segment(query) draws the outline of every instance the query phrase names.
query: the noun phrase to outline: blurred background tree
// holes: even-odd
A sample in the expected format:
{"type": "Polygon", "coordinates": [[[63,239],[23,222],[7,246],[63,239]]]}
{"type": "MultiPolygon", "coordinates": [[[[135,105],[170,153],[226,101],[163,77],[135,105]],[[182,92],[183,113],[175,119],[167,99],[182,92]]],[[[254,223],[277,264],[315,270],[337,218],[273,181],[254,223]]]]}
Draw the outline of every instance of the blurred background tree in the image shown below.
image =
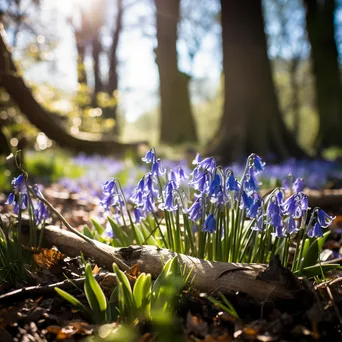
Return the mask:
{"type": "Polygon", "coordinates": [[[341,3],[337,0],[286,0],[228,1],[208,0],[199,2],[192,0],[78,0],[54,2],[50,0],[8,0],[0,2],[1,22],[6,32],[10,50],[2,41],[0,61],[2,89],[1,94],[1,140],[10,142],[3,148],[6,153],[24,140],[28,147],[38,147],[45,133],[44,149],[53,146],[53,140],[63,146],[90,152],[113,152],[125,148],[127,142],[146,140],[153,144],[161,143],[168,147],[189,145],[220,156],[222,160],[229,161],[241,158],[252,152],[279,159],[319,155],[324,156],[333,148],[338,152],[341,147],[341,117],[342,105],[340,72],[341,60],[340,53],[341,3]],[[31,127],[18,109],[25,114],[37,129],[31,127]],[[28,136],[22,140],[22,131],[28,136]]]}

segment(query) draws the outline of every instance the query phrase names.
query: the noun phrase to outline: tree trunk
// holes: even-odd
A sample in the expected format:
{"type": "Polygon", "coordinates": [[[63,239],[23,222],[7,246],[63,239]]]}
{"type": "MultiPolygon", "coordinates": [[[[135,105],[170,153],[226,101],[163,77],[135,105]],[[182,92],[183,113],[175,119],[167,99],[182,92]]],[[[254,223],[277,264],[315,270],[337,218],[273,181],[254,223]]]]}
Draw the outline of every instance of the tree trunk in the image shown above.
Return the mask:
{"type": "MultiPolygon", "coordinates": [[[[109,75],[107,87],[107,92],[110,97],[116,98],[117,96],[116,92],[118,91],[118,74],[117,70],[118,66],[118,61],[117,54],[121,33],[122,29],[123,7],[123,0],[117,0],[117,12],[115,26],[113,31],[112,42],[109,57],[109,75]]],[[[105,108],[103,113],[104,117],[108,117],[115,120],[114,130],[114,134],[119,135],[119,129],[117,117],[117,104],[113,105],[115,106],[109,108],[105,108]]]]}
{"type": "Polygon", "coordinates": [[[191,107],[189,92],[189,76],[180,72],[178,68],[176,44],[177,42],[177,27],[179,19],[179,0],[155,0],[156,10],[157,12],[156,17],[157,37],[158,45],[155,50],[156,58],[156,62],[159,70],[160,82],[160,109],[161,113],[160,128],[160,142],[167,144],[177,144],[187,142],[197,142],[197,135],[195,123],[191,107]]]}
{"type": "Polygon", "coordinates": [[[314,78],[315,78],[316,98],[317,107],[319,118],[319,130],[316,143],[317,143],[318,152],[325,148],[333,146],[342,147],[342,136],[341,132],[342,122],[342,90],[338,60],[338,53],[335,39],[334,20],[335,6],[336,8],[335,0],[325,0],[321,1],[315,0],[303,0],[306,7],[306,23],[307,31],[311,47],[311,56],[314,78]]]}
{"type": "Polygon", "coordinates": [[[113,247],[95,240],[91,243],[72,233],[54,226],[46,226],[42,243],[46,246],[55,246],[62,252],[71,257],[83,254],[88,257],[93,258],[97,264],[111,270],[113,262],[120,261],[126,268],[138,265],[140,271],[151,274],[154,279],[160,274],[163,266],[170,258],[177,256],[180,264],[186,271],[191,270],[190,278],[191,286],[201,292],[210,293],[220,292],[224,294],[233,294],[240,293],[247,294],[259,304],[269,300],[292,300],[296,298],[296,294],[302,292],[302,287],[295,276],[281,266],[277,260],[271,261],[270,266],[262,264],[248,264],[220,262],[204,260],[181,254],[175,253],[169,250],[146,245],[142,246],[133,246],[118,248],[113,247]]]}
{"type": "Polygon", "coordinates": [[[293,128],[292,130],[295,138],[298,139],[299,135],[300,123],[300,104],[299,93],[300,89],[297,78],[298,71],[300,60],[300,59],[296,57],[292,57],[294,58],[290,61],[290,71],[289,69],[290,76],[291,96],[292,102],[291,100],[291,105],[293,120],[293,128]]]}
{"type": "Polygon", "coordinates": [[[264,29],[261,0],[231,0],[227,1],[221,0],[221,4],[223,52],[223,68],[225,84],[225,98],[223,114],[220,126],[216,135],[208,149],[206,154],[213,154],[220,158],[223,163],[233,161],[244,157],[254,152],[264,156],[273,156],[279,159],[283,159],[291,157],[303,157],[305,154],[288,131],[284,123],[280,113],[273,83],[270,65],[267,54],[267,44],[264,29]]]}
{"type": "Polygon", "coordinates": [[[97,101],[97,97],[98,93],[102,90],[102,85],[100,69],[100,56],[102,49],[100,38],[100,28],[96,28],[94,34],[92,41],[92,49],[93,67],[94,83],[94,87],[92,96],[91,105],[92,107],[96,107],[98,106],[97,101]]]}
{"type": "Polygon", "coordinates": [[[19,75],[13,62],[11,54],[6,45],[3,35],[3,31],[1,31],[0,38],[0,69],[2,85],[22,112],[27,116],[30,122],[61,146],[77,152],[95,153],[106,154],[122,153],[129,149],[136,149],[137,144],[123,144],[113,140],[103,139],[101,135],[88,133],[80,133],[76,136],[66,131],[54,117],[52,113],[47,112],[34,98],[31,91],[26,85],[23,79],[19,75]]]}

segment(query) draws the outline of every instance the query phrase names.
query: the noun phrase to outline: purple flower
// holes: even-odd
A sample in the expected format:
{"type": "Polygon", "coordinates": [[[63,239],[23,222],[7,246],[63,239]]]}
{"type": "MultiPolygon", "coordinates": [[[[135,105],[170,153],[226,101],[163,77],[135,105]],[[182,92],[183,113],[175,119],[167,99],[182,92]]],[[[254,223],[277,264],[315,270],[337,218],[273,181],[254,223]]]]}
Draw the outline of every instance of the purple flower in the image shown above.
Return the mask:
{"type": "Polygon", "coordinates": [[[260,184],[256,178],[254,172],[253,168],[249,168],[249,172],[247,173],[245,183],[244,181],[244,186],[247,191],[253,191],[251,192],[259,191],[259,186],[260,184]]]}
{"type": "Polygon", "coordinates": [[[154,161],[152,165],[152,169],[151,171],[152,175],[159,176],[160,176],[164,174],[166,170],[165,169],[162,165],[160,161],[160,159],[158,159],[154,161]]]}
{"type": "Polygon", "coordinates": [[[298,230],[295,218],[291,216],[289,216],[289,218],[287,222],[287,225],[286,225],[288,233],[291,234],[298,231],[298,230]]]}
{"type": "Polygon", "coordinates": [[[330,216],[325,212],[321,209],[318,209],[317,216],[318,221],[321,227],[325,228],[329,226],[335,218],[335,217],[330,216]]]}
{"type": "Polygon", "coordinates": [[[210,185],[210,191],[209,195],[216,195],[220,192],[222,192],[221,182],[221,178],[219,174],[216,174],[210,185]]]}
{"type": "Polygon", "coordinates": [[[263,228],[263,216],[264,218],[263,210],[260,208],[258,211],[258,212],[255,224],[251,227],[251,229],[257,231],[262,232],[263,228]]]}
{"type": "Polygon", "coordinates": [[[239,191],[239,189],[238,182],[234,176],[233,172],[231,172],[228,177],[227,182],[227,190],[230,191],[239,191]]]}
{"type": "Polygon", "coordinates": [[[180,166],[178,166],[177,173],[176,175],[178,179],[178,182],[183,181],[185,181],[188,177],[185,173],[183,168],[180,166]]]}
{"type": "Polygon", "coordinates": [[[302,178],[297,178],[293,183],[292,188],[295,193],[301,192],[303,190],[304,186],[304,182],[302,178]]]}
{"type": "Polygon", "coordinates": [[[104,184],[101,185],[103,193],[106,195],[113,194],[117,194],[118,192],[118,190],[114,179],[109,179],[111,180],[107,180],[104,184]]]}
{"type": "Polygon", "coordinates": [[[49,213],[45,204],[40,201],[39,201],[37,205],[34,210],[36,220],[36,224],[38,225],[44,221],[49,218],[49,213]]]}
{"type": "Polygon", "coordinates": [[[14,193],[10,193],[8,197],[6,202],[4,203],[7,205],[14,205],[16,204],[15,197],[14,193]]]}
{"type": "Polygon", "coordinates": [[[137,186],[136,189],[136,190],[140,190],[142,193],[144,190],[145,181],[144,183],[144,177],[142,177],[139,181],[137,186]]]}
{"type": "Polygon", "coordinates": [[[242,193],[242,202],[240,206],[241,209],[245,209],[249,210],[251,206],[253,203],[253,198],[247,195],[247,194],[244,190],[242,193]]]}
{"type": "Polygon", "coordinates": [[[202,229],[202,231],[211,233],[215,233],[216,229],[216,221],[215,217],[212,213],[210,214],[209,214],[204,223],[202,229]]]}
{"type": "Polygon", "coordinates": [[[316,222],[314,226],[310,225],[308,228],[307,232],[307,236],[311,238],[315,237],[319,237],[323,236],[322,230],[322,226],[318,223],[320,222],[316,222]]]}
{"type": "Polygon", "coordinates": [[[163,210],[166,210],[170,212],[176,211],[178,209],[178,205],[174,203],[174,198],[173,193],[174,192],[170,191],[166,198],[165,203],[160,204],[159,208],[163,210]]]}
{"type": "Polygon", "coordinates": [[[25,180],[23,173],[16,178],[13,179],[11,183],[13,186],[15,191],[17,191],[19,193],[27,193],[26,185],[25,180]]]}
{"type": "Polygon", "coordinates": [[[258,155],[254,155],[253,161],[253,165],[254,169],[256,172],[257,173],[258,173],[262,171],[265,169],[265,165],[266,163],[262,161],[262,160],[258,155]]]}
{"type": "Polygon", "coordinates": [[[302,216],[302,209],[301,205],[302,203],[301,198],[298,194],[294,194],[288,198],[283,204],[282,206],[285,211],[292,217],[294,218],[298,218],[302,216]]]}
{"type": "Polygon", "coordinates": [[[135,223],[139,223],[143,218],[143,214],[141,210],[141,209],[136,207],[133,212],[135,220],[135,223]]]}
{"type": "Polygon", "coordinates": [[[212,174],[214,174],[216,169],[216,162],[215,158],[211,157],[207,157],[209,158],[206,158],[199,163],[198,166],[203,169],[208,171],[212,174]]]}
{"type": "Polygon", "coordinates": [[[150,212],[150,213],[158,211],[153,201],[151,194],[147,196],[144,199],[143,207],[143,211],[146,213],[150,212]]]}
{"type": "Polygon", "coordinates": [[[202,212],[202,206],[201,201],[202,203],[202,199],[200,196],[186,212],[188,213],[189,217],[192,221],[196,221],[201,218],[202,212]]]}
{"type": "Polygon", "coordinates": [[[142,162],[143,160],[144,162],[149,164],[149,163],[153,162],[156,158],[156,156],[154,152],[154,148],[152,148],[146,153],[145,157],[142,158],[142,162]]]}
{"type": "Polygon", "coordinates": [[[281,238],[285,236],[283,226],[275,226],[275,230],[273,234],[272,232],[272,235],[278,238],[281,238]]]}
{"type": "Polygon", "coordinates": [[[139,206],[142,205],[143,205],[143,191],[142,193],[139,189],[138,191],[135,191],[133,195],[130,198],[130,200],[134,203],[139,206]]]}
{"type": "Polygon", "coordinates": [[[172,182],[178,183],[178,179],[175,172],[172,170],[171,170],[168,175],[169,182],[170,181],[174,181],[172,182]]]}
{"type": "Polygon", "coordinates": [[[281,210],[279,204],[276,202],[278,201],[270,201],[270,202],[267,208],[267,216],[268,216],[271,223],[274,227],[282,227],[282,223],[281,210]]]}

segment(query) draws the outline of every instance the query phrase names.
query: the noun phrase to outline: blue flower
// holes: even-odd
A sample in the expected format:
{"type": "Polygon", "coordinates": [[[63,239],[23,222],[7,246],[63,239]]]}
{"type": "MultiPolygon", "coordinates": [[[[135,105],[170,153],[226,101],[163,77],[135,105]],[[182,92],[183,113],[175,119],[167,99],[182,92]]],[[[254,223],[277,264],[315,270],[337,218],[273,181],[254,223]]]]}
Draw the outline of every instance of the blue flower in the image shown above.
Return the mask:
{"type": "Polygon", "coordinates": [[[210,190],[209,195],[216,195],[220,192],[222,192],[221,182],[221,178],[219,174],[216,174],[210,185],[210,190]]]}
{"type": "Polygon", "coordinates": [[[156,158],[155,151],[154,153],[154,148],[152,148],[146,153],[145,157],[142,158],[142,162],[143,160],[144,162],[149,164],[149,163],[153,162],[156,158]]]}
{"type": "Polygon", "coordinates": [[[259,155],[254,154],[253,163],[254,171],[255,169],[256,173],[258,173],[264,170],[265,169],[265,165],[266,163],[262,161],[261,157],[257,156],[259,155]]]}
{"type": "Polygon", "coordinates": [[[143,218],[144,217],[141,209],[136,207],[133,212],[135,220],[135,223],[139,223],[143,218]]]}
{"type": "Polygon", "coordinates": [[[159,208],[163,210],[165,209],[166,210],[172,212],[172,211],[176,211],[178,209],[178,205],[174,203],[174,198],[173,193],[174,192],[170,191],[166,198],[165,203],[160,204],[159,208]]]}
{"type": "Polygon", "coordinates": [[[130,200],[134,203],[139,206],[142,205],[143,205],[143,191],[142,193],[139,189],[138,191],[135,191],[133,195],[130,198],[130,200]]]}
{"type": "Polygon", "coordinates": [[[178,183],[178,179],[176,173],[172,170],[170,171],[169,172],[168,177],[169,181],[174,181],[172,182],[178,183]]]}
{"type": "Polygon", "coordinates": [[[274,236],[278,238],[281,238],[285,236],[283,226],[275,226],[275,231],[271,234],[274,236]]]}
{"type": "Polygon", "coordinates": [[[153,201],[152,195],[150,194],[144,198],[143,209],[143,211],[147,213],[150,212],[150,213],[158,211],[153,201]]]}
{"type": "Polygon", "coordinates": [[[270,201],[270,202],[267,208],[267,215],[271,223],[274,227],[282,227],[282,223],[281,210],[279,204],[278,205],[277,201],[270,201]]]}
{"type": "Polygon", "coordinates": [[[291,234],[298,231],[298,230],[295,218],[293,216],[289,216],[287,223],[287,230],[289,234],[291,234]]]}
{"type": "Polygon", "coordinates": [[[212,174],[214,174],[216,170],[216,162],[215,158],[211,157],[207,157],[209,158],[206,158],[200,162],[199,162],[198,166],[203,169],[208,171],[212,174]]]}
{"type": "Polygon", "coordinates": [[[261,205],[261,200],[259,196],[257,196],[253,201],[249,208],[247,209],[246,213],[247,217],[252,218],[256,218],[260,207],[261,205]]]}
{"type": "Polygon", "coordinates": [[[330,216],[325,212],[321,209],[318,209],[317,216],[318,221],[321,227],[325,228],[329,226],[335,218],[335,217],[330,216]]]}
{"type": "Polygon", "coordinates": [[[234,176],[233,172],[231,172],[228,177],[227,182],[227,190],[230,191],[239,191],[239,189],[238,182],[234,176]]]}
{"type": "Polygon", "coordinates": [[[114,179],[109,179],[111,180],[107,180],[104,184],[101,185],[103,193],[106,195],[113,194],[117,194],[118,192],[116,184],[114,179]]]}
{"type": "Polygon", "coordinates": [[[260,184],[256,178],[254,172],[253,168],[249,168],[249,172],[247,173],[245,183],[244,181],[244,186],[247,191],[253,191],[251,192],[259,191],[259,186],[260,184]]]}
{"type": "Polygon", "coordinates": [[[152,169],[151,171],[152,175],[159,176],[163,175],[166,171],[164,167],[162,165],[160,161],[160,159],[158,159],[154,161],[152,165],[152,169]]]}
{"type": "Polygon", "coordinates": [[[183,168],[180,166],[178,166],[177,173],[176,175],[178,179],[178,182],[183,181],[185,181],[188,177],[185,173],[183,168]]]}
{"type": "Polygon", "coordinates": [[[202,229],[202,231],[211,233],[215,233],[216,229],[216,221],[215,217],[212,213],[210,214],[209,214],[204,223],[202,229]]]}
{"type": "Polygon", "coordinates": [[[301,192],[303,190],[304,186],[304,182],[302,178],[297,178],[293,183],[292,188],[295,193],[301,192]]]}
{"type": "Polygon", "coordinates": [[[255,224],[251,227],[252,230],[262,232],[263,228],[264,214],[262,209],[260,208],[259,208],[255,224]]]}
{"type": "Polygon", "coordinates": [[[34,212],[36,220],[36,224],[38,225],[44,221],[49,218],[49,213],[47,209],[47,208],[43,202],[39,201],[37,205],[34,210],[34,212]]]}
{"type": "Polygon", "coordinates": [[[318,223],[320,222],[316,222],[314,226],[310,225],[308,228],[307,233],[308,237],[312,238],[315,237],[319,237],[323,236],[322,230],[322,226],[318,223]]]}
{"type": "Polygon", "coordinates": [[[7,205],[14,205],[16,204],[15,197],[14,193],[10,193],[8,197],[6,202],[4,203],[7,205]]]}
{"type": "Polygon", "coordinates": [[[296,194],[294,194],[288,198],[283,204],[282,206],[285,211],[292,217],[294,218],[298,218],[302,216],[302,209],[301,205],[302,205],[301,197],[296,194]]]}
{"type": "Polygon", "coordinates": [[[145,181],[144,183],[144,177],[142,177],[139,181],[137,186],[136,189],[141,191],[142,193],[144,190],[145,181]]]}
{"type": "Polygon", "coordinates": [[[19,193],[27,193],[26,185],[25,180],[23,173],[16,178],[13,179],[11,183],[13,186],[15,191],[17,191],[19,193]]]}
{"type": "Polygon", "coordinates": [[[100,203],[104,208],[105,210],[109,210],[109,208],[116,205],[117,204],[117,200],[116,200],[115,196],[111,195],[106,195],[100,202],[100,203]]]}
{"type": "Polygon", "coordinates": [[[27,193],[21,193],[20,197],[19,198],[19,202],[20,203],[16,202],[14,207],[13,210],[15,214],[18,214],[19,212],[19,210],[25,210],[27,207],[28,197],[27,193]]]}
{"type": "Polygon", "coordinates": [[[242,193],[242,202],[240,206],[240,209],[245,209],[249,210],[251,206],[253,203],[253,198],[247,195],[247,194],[244,190],[242,193]]]}
{"type": "Polygon", "coordinates": [[[189,217],[192,221],[196,221],[201,218],[202,212],[202,199],[200,196],[186,212],[188,213],[189,217]]]}

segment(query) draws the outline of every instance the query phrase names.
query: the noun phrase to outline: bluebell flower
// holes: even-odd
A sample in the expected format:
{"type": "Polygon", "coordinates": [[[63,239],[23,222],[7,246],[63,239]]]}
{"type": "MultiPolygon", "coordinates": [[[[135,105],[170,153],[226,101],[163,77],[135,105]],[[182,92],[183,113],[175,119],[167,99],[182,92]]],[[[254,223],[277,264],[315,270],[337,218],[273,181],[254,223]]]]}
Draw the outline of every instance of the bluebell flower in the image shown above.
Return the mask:
{"type": "Polygon", "coordinates": [[[113,230],[110,224],[108,223],[104,232],[104,234],[110,238],[114,238],[114,235],[113,230]]]}
{"type": "Polygon", "coordinates": [[[300,193],[301,195],[301,209],[304,211],[310,209],[309,205],[308,204],[308,196],[302,193],[300,193]]]}
{"type": "Polygon", "coordinates": [[[250,228],[253,230],[257,231],[262,232],[263,228],[264,214],[262,208],[259,208],[256,219],[256,221],[252,227],[250,228]]]}
{"type": "Polygon", "coordinates": [[[302,178],[297,178],[293,183],[292,188],[295,193],[301,192],[303,190],[304,186],[304,182],[302,178]]]}
{"type": "Polygon", "coordinates": [[[47,209],[47,208],[43,202],[39,201],[34,210],[34,212],[36,220],[36,224],[38,225],[44,221],[49,218],[49,213],[47,209]]]}
{"type": "Polygon", "coordinates": [[[189,209],[186,210],[187,214],[188,212],[189,217],[192,221],[196,221],[201,218],[202,212],[202,199],[200,196],[192,205],[189,209]]]}
{"type": "Polygon", "coordinates": [[[16,178],[13,179],[11,183],[13,186],[15,191],[17,191],[19,193],[27,193],[26,185],[25,180],[23,173],[16,178]]]}
{"type": "Polygon", "coordinates": [[[228,177],[226,186],[228,191],[239,191],[239,187],[238,182],[234,176],[233,172],[231,172],[228,177]]]}
{"type": "Polygon", "coordinates": [[[152,165],[152,169],[151,171],[152,175],[159,176],[163,175],[166,171],[164,167],[162,165],[160,159],[158,159],[154,161],[152,165]]]}
{"type": "Polygon", "coordinates": [[[221,182],[221,178],[219,174],[216,174],[210,185],[210,190],[209,195],[216,195],[220,192],[222,192],[221,182]]]}
{"type": "Polygon", "coordinates": [[[289,234],[291,234],[298,231],[297,224],[295,218],[293,216],[289,216],[289,218],[288,218],[286,227],[289,234]]]}
{"type": "Polygon", "coordinates": [[[325,212],[321,209],[318,209],[317,214],[317,219],[321,227],[325,228],[329,226],[335,218],[335,217],[330,216],[325,212]]]}
{"type": "Polygon", "coordinates": [[[154,148],[152,148],[146,153],[145,157],[142,158],[142,162],[143,160],[144,162],[149,164],[149,163],[153,162],[156,158],[156,156],[154,152],[154,148]]]}
{"type": "Polygon", "coordinates": [[[247,191],[251,191],[254,192],[259,191],[259,186],[260,184],[256,178],[254,172],[253,168],[249,168],[249,172],[247,173],[246,178],[244,184],[244,186],[247,191]]]}
{"type": "Polygon", "coordinates": [[[246,212],[247,217],[252,218],[256,218],[260,207],[262,202],[260,196],[255,196],[257,197],[253,199],[253,201],[249,207],[246,212]]]}
{"type": "Polygon", "coordinates": [[[135,223],[139,223],[143,218],[144,217],[141,209],[137,207],[133,209],[134,218],[135,220],[134,221],[135,223]]]}
{"type": "Polygon", "coordinates": [[[142,192],[144,191],[145,181],[144,182],[144,177],[142,177],[139,181],[137,185],[136,190],[138,190],[142,192]]]}
{"type": "Polygon", "coordinates": [[[271,224],[275,227],[281,227],[283,226],[282,222],[281,211],[279,204],[275,201],[271,200],[267,208],[267,215],[269,219],[271,224]]]}
{"type": "Polygon", "coordinates": [[[255,169],[256,173],[258,173],[264,170],[265,169],[265,165],[266,163],[262,161],[261,157],[257,156],[259,155],[254,154],[253,163],[254,171],[255,169]]]}
{"type": "Polygon", "coordinates": [[[283,226],[279,225],[281,226],[275,226],[275,231],[271,234],[274,236],[278,238],[281,238],[285,236],[284,231],[284,230],[283,226]]]}
{"type": "Polygon", "coordinates": [[[194,189],[198,190],[202,193],[207,192],[209,189],[210,174],[207,172],[198,171],[195,173],[196,175],[188,184],[194,187],[194,189]]]}
{"type": "Polygon", "coordinates": [[[143,205],[143,191],[142,193],[139,189],[137,192],[136,190],[130,198],[130,200],[134,203],[139,206],[143,205]]]}
{"type": "Polygon", "coordinates": [[[297,194],[293,194],[284,202],[282,206],[285,211],[292,217],[294,218],[298,218],[302,216],[302,210],[301,203],[302,205],[301,197],[297,194]]]}
{"type": "Polygon", "coordinates": [[[149,194],[151,194],[153,198],[155,196],[153,195],[158,195],[158,190],[155,189],[153,185],[153,178],[152,173],[148,173],[146,177],[145,186],[144,188],[145,192],[147,190],[149,194]]]}
{"type": "Polygon", "coordinates": [[[202,231],[211,233],[215,233],[216,229],[216,221],[215,217],[211,212],[207,217],[203,225],[202,230],[202,231]]]}
{"type": "Polygon", "coordinates": [[[144,198],[143,209],[144,212],[147,213],[157,212],[157,209],[153,201],[153,198],[150,193],[149,195],[144,198]]]}
{"type": "Polygon", "coordinates": [[[118,192],[118,191],[115,180],[113,179],[109,179],[111,180],[107,180],[104,184],[101,185],[103,193],[106,195],[111,194],[117,194],[118,192]]]}
{"type": "Polygon", "coordinates": [[[10,193],[8,197],[6,202],[4,203],[7,205],[15,205],[16,203],[15,199],[15,195],[14,193],[10,193]]]}
{"type": "Polygon", "coordinates": [[[192,162],[193,165],[197,165],[201,162],[201,158],[199,153],[197,153],[193,161],[192,162]]]}
{"type": "Polygon", "coordinates": [[[14,213],[17,214],[19,213],[19,210],[25,210],[27,207],[28,201],[28,197],[27,193],[21,193],[19,199],[20,199],[19,202],[15,202],[13,210],[14,213]]]}
{"type": "Polygon", "coordinates": [[[172,181],[177,184],[178,183],[178,179],[176,174],[172,169],[170,172],[169,170],[168,176],[168,180],[171,181],[172,181]]]}
{"type": "Polygon", "coordinates": [[[240,206],[240,209],[244,209],[249,210],[251,206],[253,203],[253,198],[247,195],[247,194],[244,190],[242,193],[242,202],[240,206]]]}
{"type": "Polygon", "coordinates": [[[214,157],[209,157],[207,158],[206,158],[199,163],[198,166],[199,167],[210,172],[212,174],[214,174],[216,170],[216,161],[214,157]]]}
{"type": "Polygon", "coordinates": [[[316,222],[313,227],[311,223],[307,230],[307,236],[311,238],[318,237],[319,237],[323,236],[322,227],[319,223],[320,222],[316,222]]]}
{"type": "Polygon", "coordinates": [[[184,169],[180,166],[179,165],[177,171],[176,175],[178,179],[178,182],[183,181],[185,181],[188,177],[185,173],[184,169]]]}
{"type": "Polygon", "coordinates": [[[100,203],[104,208],[106,211],[110,209],[109,208],[116,205],[117,203],[117,199],[112,195],[106,195],[100,202],[100,203]]]}
{"type": "Polygon", "coordinates": [[[174,196],[172,191],[170,191],[165,200],[165,203],[160,204],[159,208],[162,210],[166,210],[170,212],[176,211],[178,209],[178,205],[175,203],[174,202],[174,196]]]}
{"type": "Polygon", "coordinates": [[[169,195],[168,194],[172,192],[172,190],[177,188],[177,186],[175,182],[171,180],[172,181],[170,181],[164,186],[163,193],[165,197],[169,195]]]}

